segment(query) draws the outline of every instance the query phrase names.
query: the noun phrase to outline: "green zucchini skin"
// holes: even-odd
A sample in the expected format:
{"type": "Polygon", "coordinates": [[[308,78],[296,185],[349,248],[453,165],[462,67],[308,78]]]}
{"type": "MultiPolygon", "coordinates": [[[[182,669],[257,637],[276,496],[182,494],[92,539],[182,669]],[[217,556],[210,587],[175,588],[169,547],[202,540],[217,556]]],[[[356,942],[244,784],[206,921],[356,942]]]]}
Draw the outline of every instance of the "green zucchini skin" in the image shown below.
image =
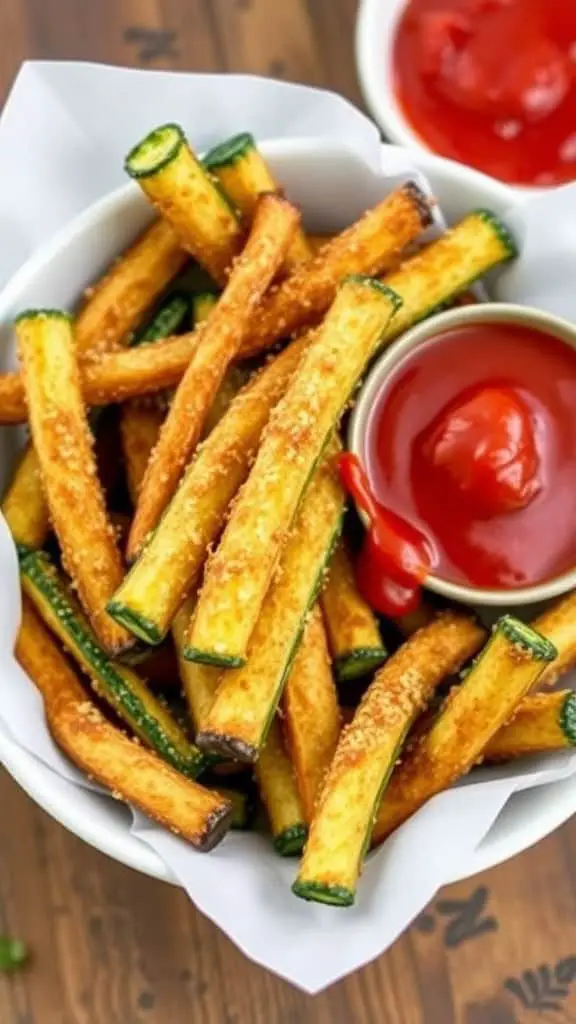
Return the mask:
{"type": "Polygon", "coordinates": [[[72,314],[64,310],[53,308],[39,308],[35,309],[27,309],[20,312],[14,319],[14,324],[17,324],[26,319],[63,319],[69,322],[73,322],[73,318],[72,314]]]}
{"type": "Polygon", "coordinates": [[[376,278],[368,275],[358,274],[349,274],[343,279],[342,284],[349,283],[360,285],[373,289],[386,297],[390,300],[395,312],[403,306],[403,300],[399,294],[392,288],[376,278]]]}
{"type": "Polygon", "coordinates": [[[550,641],[523,622],[511,615],[505,615],[498,620],[495,627],[495,631],[500,630],[511,643],[516,644],[531,654],[536,661],[552,662],[557,656],[557,651],[555,647],[550,641]]]}
{"type": "Polygon", "coordinates": [[[106,610],[115,620],[128,629],[136,636],[149,645],[157,645],[161,643],[164,638],[164,634],[159,631],[155,623],[148,619],[135,613],[130,609],[119,602],[113,600],[108,603],[106,610]]]}
{"type": "Polygon", "coordinates": [[[470,212],[476,215],[490,225],[507,251],[508,260],[519,256],[519,250],[516,242],[511,232],[502,220],[491,210],[484,208],[478,208],[470,212]]]}
{"type": "Polygon", "coordinates": [[[124,168],[128,175],[136,180],[152,176],[159,172],[169,165],[178,154],[185,143],[185,137],[182,127],[175,123],[168,123],[156,128],[130,150],[125,160],[124,168]],[[139,167],[135,165],[139,158],[145,158],[147,153],[150,154],[150,162],[139,167]],[[154,150],[163,149],[163,156],[154,158],[154,150]]]}
{"type": "Polygon", "coordinates": [[[328,905],[342,907],[348,907],[354,904],[355,896],[354,892],[345,887],[337,885],[328,885],[323,883],[307,882],[303,882],[296,880],[292,886],[292,890],[293,894],[305,900],[321,903],[328,905]]]}
{"type": "MultiPolygon", "coordinates": [[[[108,693],[110,703],[133,729],[165,760],[181,773],[195,779],[205,767],[205,759],[197,749],[190,744],[190,753],[186,755],[178,751],[160,723],[144,704],[139,695],[131,690],[129,684],[99,646],[88,624],[74,608],[62,582],[45,552],[38,551],[25,554],[20,558],[20,571],[30,582],[35,592],[52,608],[68,638],[70,650],[81,652],[83,658],[93,671],[98,683],[98,689],[108,693]]],[[[150,700],[156,702],[150,694],[150,700]]]]}
{"type": "Polygon", "coordinates": [[[190,318],[192,303],[191,298],[183,292],[173,292],[159,307],[146,327],[139,331],[135,332],[130,341],[131,347],[152,342],[166,338],[176,333],[190,318]]]}
{"type": "Polygon", "coordinates": [[[560,716],[560,725],[563,732],[570,745],[576,746],[576,692],[570,692],[565,699],[560,716]]]}
{"type": "Polygon", "coordinates": [[[388,655],[384,648],[359,648],[349,653],[341,655],[334,662],[334,670],[337,681],[342,683],[352,681],[366,676],[384,663],[388,655]]]}
{"type": "Polygon", "coordinates": [[[221,656],[214,653],[201,650],[192,646],[187,646],[183,652],[183,656],[186,660],[224,669],[241,668],[246,664],[246,659],[240,657],[230,656],[221,656]]]}
{"type": "Polygon", "coordinates": [[[298,823],[285,830],[281,833],[274,837],[273,843],[275,851],[282,856],[286,857],[299,855],[303,849],[307,835],[307,828],[305,823],[298,823]]]}
{"type": "Polygon", "coordinates": [[[234,136],[209,150],[202,161],[207,170],[209,170],[235,163],[239,159],[243,157],[246,153],[255,148],[255,140],[253,135],[247,131],[234,136]]]}

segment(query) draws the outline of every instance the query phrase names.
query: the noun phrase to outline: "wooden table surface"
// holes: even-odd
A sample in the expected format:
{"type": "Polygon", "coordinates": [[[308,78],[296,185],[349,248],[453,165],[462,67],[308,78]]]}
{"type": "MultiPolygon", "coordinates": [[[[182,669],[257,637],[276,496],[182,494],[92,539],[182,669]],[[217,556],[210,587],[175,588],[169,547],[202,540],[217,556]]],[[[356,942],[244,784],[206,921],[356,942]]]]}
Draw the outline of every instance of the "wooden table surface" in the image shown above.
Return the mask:
{"type": "MultiPolygon", "coordinates": [[[[0,933],[22,937],[33,951],[30,967],[10,977],[0,977],[0,1024],[377,1024],[527,1024],[531,1021],[576,1022],[576,824],[568,825],[536,848],[497,869],[443,891],[427,911],[385,956],[317,997],[308,997],[248,962],[216,928],[196,913],[182,893],[117,865],[63,830],[35,806],[5,774],[0,774],[0,933]]],[[[353,63],[354,0],[0,0],[0,100],[4,99],[21,61],[32,58],[79,59],[157,68],[254,72],[330,87],[361,104],[353,63]]]]}

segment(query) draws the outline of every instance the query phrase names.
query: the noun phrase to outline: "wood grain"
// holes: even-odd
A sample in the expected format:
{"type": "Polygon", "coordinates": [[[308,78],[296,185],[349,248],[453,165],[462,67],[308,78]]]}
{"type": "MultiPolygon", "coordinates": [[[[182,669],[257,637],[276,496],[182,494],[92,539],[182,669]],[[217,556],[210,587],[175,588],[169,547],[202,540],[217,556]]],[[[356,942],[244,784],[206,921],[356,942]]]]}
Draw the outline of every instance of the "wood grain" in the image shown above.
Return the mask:
{"type": "MultiPolygon", "coordinates": [[[[576,825],[570,825],[522,856],[495,870],[444,890],[404,937],[384,956],[313,1000],[249,962],[213,925],[199,915],[179,891],[135,874],[81,843],[38,809],[4,772],[0,774],[0,932],[23,937],[33,952],[29,968],[0,980],[0,1024],[411,1024],[527,1024],[531,1021],[576,1021],[576,825]]],[[[28,58],[81,59],[160,68],[257,72],[329,87],[360,103],[353,63],[354,0],[115,0],[2,0],[0,7],[0,99],[4,99],[21,62],[28,58]]]]}

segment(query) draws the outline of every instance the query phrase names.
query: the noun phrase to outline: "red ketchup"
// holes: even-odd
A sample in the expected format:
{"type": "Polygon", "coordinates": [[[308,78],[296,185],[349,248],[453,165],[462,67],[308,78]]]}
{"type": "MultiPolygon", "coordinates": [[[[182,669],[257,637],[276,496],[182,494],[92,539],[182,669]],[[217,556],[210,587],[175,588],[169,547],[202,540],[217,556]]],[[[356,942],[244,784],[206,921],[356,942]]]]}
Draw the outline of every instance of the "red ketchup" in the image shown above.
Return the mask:
{"type": "Polygon", "coordinates": [[[356,455],[345,453],[339,457],[338,465],[343,484],[367,519],[368,524],[361,552],[356,565],[356,576],[359,589],[366,601],[380,613],[394,617],[414,610],[419,604],[422,583],[430,572],[434,562],[434,551],[425,535],[408,522],[380,503],[375,497],[365,472],[356,455]]]}
{"type": "MultiPolygon", "coordinates": [[[[376,506],[382,501],[388,513],[430,538],[436,552],[435,575],[455,583],[485,588],[509,588],[530,586],[570,570],[576,563],[576,530],[574,524],[576,465],[576,352],[556,338],[525,326],[498,324],[461,325],[418,347],[395,368],[378,396],[369,419],[363,459],[376,506]]],[[[404,584],[409,578],[396,574],[393,578],[404,584]]]]}
{"type": "Polygon", "coordinates": [[[396,96],[413,128],[431,149],[512,183],[541,186],[559,184],[576,178],[576,4],[571,0],[409,0],[398,25],[392,54],[396,96]]]}

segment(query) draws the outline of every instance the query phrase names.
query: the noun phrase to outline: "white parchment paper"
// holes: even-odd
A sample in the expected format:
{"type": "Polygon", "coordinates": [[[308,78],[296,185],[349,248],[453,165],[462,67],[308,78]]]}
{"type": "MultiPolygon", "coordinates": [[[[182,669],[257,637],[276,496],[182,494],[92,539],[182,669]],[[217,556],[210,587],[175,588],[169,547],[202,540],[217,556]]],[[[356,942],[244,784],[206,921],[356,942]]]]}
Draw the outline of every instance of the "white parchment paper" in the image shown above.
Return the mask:
{"type": "MultiPolygon", "coordinates": [[[[33,63],[23,66],[0,121],[0,286],[35,249],[78,212],[123,181],[122,160],[130,144],[157,123],[177,120],[185,126],[197,151],[247,128],[260,139],[303,137],[336,141],[370,171],[376,194],[365,197],[364,207],[385,193],[400,179],[417,174],[395,148],[384,155],[386,177],[382,178],[382,153],[376,128],[345,100],[326,92],[245,76],[215,76],[137,71],[79,64],[33,63]]],[[[233,833],[210,855],[198,854],[177,838],[134,813],[131,832],[156,852],[199,909],[216,922],[249,957],[312,994],[383,953],[443,884],[457,877],[513,793],[568,777],[576,771],[576,755],[561,754],[480,772],[460,786],[435,798],[367,860],[356,906],[346,910],[303,903],[290,893],[296,862],[279,859],[263,835],[233,833]]],[[[507,219],[521,242],[523,257],[494,284],[496,297],[522,302],[576,319],[576,289],[573,284],[576,255],[576,186],[570,186],[515,208],[507,219]]],[[[48,785],[70,802],[69,825],[78,799],[100,800],[86,779],[57,751],[46,729],[39,695],[12,656],[20,609],[17,558],[6,527],[0,518],[0,673],[3,696],[0,706],[0,728],[45,766],[44,791],[48,785]]]]}

